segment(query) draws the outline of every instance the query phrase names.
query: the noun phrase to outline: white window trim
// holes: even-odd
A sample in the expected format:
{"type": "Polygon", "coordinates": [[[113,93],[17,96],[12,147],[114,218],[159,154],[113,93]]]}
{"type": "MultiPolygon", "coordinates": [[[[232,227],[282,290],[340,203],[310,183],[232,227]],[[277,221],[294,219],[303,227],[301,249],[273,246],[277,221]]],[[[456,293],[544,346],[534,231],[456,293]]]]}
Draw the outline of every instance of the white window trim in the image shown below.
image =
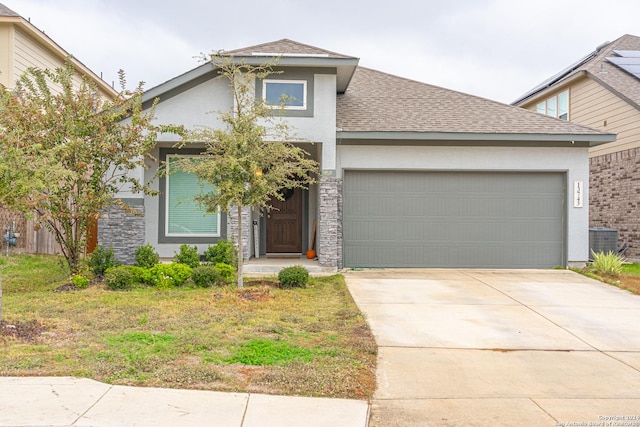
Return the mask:
{"type": "MultiPolygon", "coordinates": [[[[293,106],[285,105],[284,108],[286,110],[307,110],[307,80],[291,80],[269,79],[263,80],[262,93],[262,98],[266,103],[267,89],[267,83],[280,83],[303,84],[303,106],[293,106]]],[[[272,107],[280,107],[277,105],[272,105],[272,107]]]]}
{"type": "Polygon", "coordinates": [[[221,220],[220,209],[218,208],[216,213],[217,217],[217,233],[201,233],[197,234],[179,233],[169,233],[169,226],[170,192],[169,190],[170,184],[170,172],[169,168],[170,158],[178,158],[199,157],[195,155],[188,155],[168,154],[166,157],[165,200],[165,214],[164,235],[167,237],[183,237],[187,238],[192,237],[221,237],[221,220]]]}
{"type": "Polygon", "coordinates": [[[566,88],[566,90],[559,92],[552,96],[548,97],[542,101],[535,104],[536,112],[543,114],[547,116],[557,118],[564,121],[570,121],[570,102],[571,97],[570,90],[566,88]],[[567,109],[566,113],[567,115],[567,119],[560,119],[560,95],[567,92],[567,109]],[[550,115],[548,109],[548,104],[551,99],[555,99],[556,107],[555,109],[556,113],[555,115],[550,115]],[[544,112],[537,111],[540,104],[544,104],[544,112]]]}

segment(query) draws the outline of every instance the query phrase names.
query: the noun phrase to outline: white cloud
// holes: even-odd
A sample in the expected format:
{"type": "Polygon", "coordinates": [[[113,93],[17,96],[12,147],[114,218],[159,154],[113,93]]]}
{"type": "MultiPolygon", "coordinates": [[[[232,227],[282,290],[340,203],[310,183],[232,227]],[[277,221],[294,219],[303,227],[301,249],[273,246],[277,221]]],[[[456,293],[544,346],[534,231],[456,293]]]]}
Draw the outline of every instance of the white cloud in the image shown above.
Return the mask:
{"type": "Polygon", "coordinates": [[[204,2],[200,0],[184,0],[178,3],[164,0],[27,0],[17,1],[5,0],[6,5],[26,17],[98,74],[102,72],[106,81],[117,81],[117,69],[124,68],[131,85],[145,79],[147,89],[199,65],[193,55],[218,49],[233,49],[283,38],[287,38],[361,58],[361,65],[421,81],[506,102],[510,102],[529,89],[588,53],[605,40],[613,40],[626,33],[640,35],[637,19],[640,14],[640,3],[635,0],[608,0],[605,4],[595,0],[539,0],[532,2],[505,0],[450,0],[443,2],[412,0],[353,2],[341,0],[307,3],[290,0],[274,0],[267,9],[262,1],[251,0],[240,2],[204,2]]]}

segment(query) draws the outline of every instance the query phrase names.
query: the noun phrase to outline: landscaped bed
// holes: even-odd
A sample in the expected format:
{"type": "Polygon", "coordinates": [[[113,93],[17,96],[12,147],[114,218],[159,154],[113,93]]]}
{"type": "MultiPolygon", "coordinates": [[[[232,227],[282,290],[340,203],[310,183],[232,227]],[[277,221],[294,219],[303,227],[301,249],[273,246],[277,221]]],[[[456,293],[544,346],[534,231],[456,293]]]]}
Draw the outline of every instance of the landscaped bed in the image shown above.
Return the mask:
{"type": "Polygon", "coordinates": [[[254,286],[249,278],[241,291],[233,285],[207,288],[187,287],[165,289],[141,288],[125,291],[111,291],[101,284],[92,285],[82,290],[59,291],[74,287],[62,287],[70,277],[58,257],[24,255],[0,258],[3,293],[3,319],[0,336],[0,376],[74,376],[91,378],[109,383],[130,385],[365,399],[371,397],[375,388],[376,345],[363,317],[354,303],[341,275],[311,279],[306,288],[280,289],[275,278],[259,279],[254,286]]]}

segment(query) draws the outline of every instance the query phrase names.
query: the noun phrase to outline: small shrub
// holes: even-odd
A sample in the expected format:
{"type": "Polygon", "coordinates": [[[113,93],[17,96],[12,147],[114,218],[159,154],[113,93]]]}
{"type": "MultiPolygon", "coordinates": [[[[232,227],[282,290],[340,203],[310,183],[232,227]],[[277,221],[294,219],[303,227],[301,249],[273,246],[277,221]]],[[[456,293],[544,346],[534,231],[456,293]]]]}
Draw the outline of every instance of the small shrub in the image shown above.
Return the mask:
{"type": "Polygon", "coordinates": [[[151,268],[159,262],[159,255],[155,251],[151,244],[146,244],[146,245],[138,247],[135,252],[135,257],[136,265],[145,268],[151,268]]]}
{"type": "Polygon", "coordinates": [[[103,276],[107,269],[121,265],[116,259],[112,248],[107,249],[101,245],[97,246],[93,253],[89,256],[88,265],[92,272],[97,276],[103,276]]]}
{"type": "Polygon", "coordinates": [[[625,259],[621,256],[610,251],[606,253],[602,252],[595,253],[597,252],[592,251],[592,255],[593,261],[589,267],[590,271],[596,274],[616,277],[620,275],[622,271],[622,264],[625,259]]]}
{"type": "Polygon", "coordinates": [[[206,265],[197,267],[192,270],[191,278],[195,285],[201,287],[209,287],[220,283],[220,273],[216,267],[206,265]]]}
{"type": "Polygon", "coordinates": [[[224,263],[232,266],[237,267],[237,249],[232,240],[225,240],[221,239],[214,245],[208,247],[204,254],[206,260],[213,264],[224,263]]]}
{"type": "Polygon", "coordinates": [[[299,265],[284,268],[279,272],[278,277],[282,288],[306,287],[309,279],[309,273],[305,267],[299,265]]]}
{"type": "Polygon", "coordinates": [[[230,282],[234,281],[235,268],[231,265],[224,263],[217,263],[214,267],[218,272],[220,279],[225,282],[230,282]]]}
{"type": "Polygon", "coordinates": [[[149,269],[145,269],[143,275],[143,279],[146,284],[162,289],[179,286],[181,286],[191,277],[192,269],[188,265],[177,263],[172,263],[168,264],[157,264],[149,269]]]}
{"type": "Polygon", "coordinates": [[[83,289],[89,286],[90,281],[86,276],[79,274],[77,274],[72,277],[71,282],[73,285],[80,289],[83,289]]]}
{"type": "MultiPolygon", "coordinates": [[[[136,287],[140,282],[140,277],[135,276],[141,274],[132,269],[132,266],[118,266],[107,269],[104,275],[104,282],[107,287],[112,290],[127,290],[136,287]]],[[[133,267],[136,268],[140,267],[133,267]]]]}
{"type": "Polygon", "coordinates": [[[177,263],[186,265],[192,268],[197,268],[200,264],[200,257],[198,253],[197,246],[192,246],[184,244],[180,246],[179,253],[175,254],[174,261],[177,263]]]}

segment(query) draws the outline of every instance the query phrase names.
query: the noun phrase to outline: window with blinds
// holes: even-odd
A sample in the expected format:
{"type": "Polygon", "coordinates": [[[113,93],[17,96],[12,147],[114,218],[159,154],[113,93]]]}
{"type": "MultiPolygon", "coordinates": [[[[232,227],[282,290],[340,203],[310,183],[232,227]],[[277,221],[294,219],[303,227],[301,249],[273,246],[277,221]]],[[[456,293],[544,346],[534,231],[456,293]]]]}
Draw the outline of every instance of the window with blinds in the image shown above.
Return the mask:
{"type": "Polygon", "coordinates": [[[166,222],[165,226],[166,236],[177,237],[181,236],[202,237],[220,237],[220,216],[219,211],[213,214],[207,213],[205,209],[196,202],[195,197],[199,195],[214,191],[214,186],[209,184],[199,182],[198,178],[193,174],[184,172],[176,168],[172,170],[171,165],[176,163],[181,156],[172,155],[167,157],[166,198],[166,222]]]}

